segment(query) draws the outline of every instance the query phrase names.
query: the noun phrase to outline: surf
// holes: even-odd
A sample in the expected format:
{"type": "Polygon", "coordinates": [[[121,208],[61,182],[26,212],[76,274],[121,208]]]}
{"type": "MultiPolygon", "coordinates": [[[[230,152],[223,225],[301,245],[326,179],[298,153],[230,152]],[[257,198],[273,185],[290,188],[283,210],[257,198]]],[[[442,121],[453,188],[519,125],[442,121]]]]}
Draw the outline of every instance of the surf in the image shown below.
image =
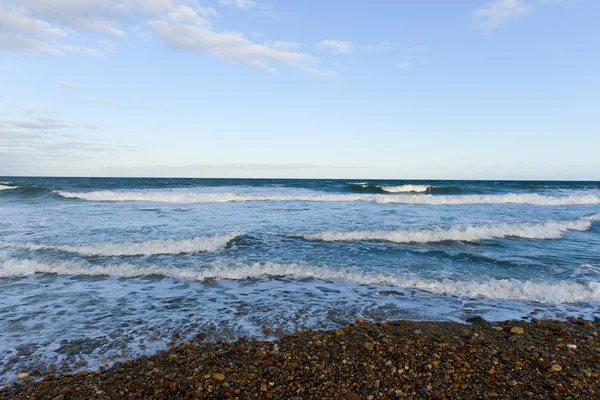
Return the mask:
{"type": "Polygon", "coordinates": [[[553,281],[534,279],[528,280],[506,279],[483,279],[478,280],[434,279],[419,278],[408,274],[384,274],[370,273],[348,269],[336,269],[296,264],[281,264],[272,262],[230,265],[209,264],[201,268],[190,268],[151,266],[142,267],[130,264],[104,265],[92,265],[83,261],[44,262],[33,260],[19,260],[9,259],[1,262],[0,277],[20,277],[38,274],[50,274],[72,276],[103,276],[125,278],[135,278],[153,276],[175,279],[201,281],[244,280],[278,278],[284,277],[297,280],[309,279],[328,280],[337,280],[356,285],[379,285],[418,290],[436,294],[460,297],[526,301],[542,303],[558,304],[600,300],[600,282],[553,281]]]}
{"type": "Polygon", "coordinates": [[[594,221],[600,220],[600,213],[569,221],[551,221],[537,224],[533,223],[507,224],[480,226],[454,226],[447,228],[423,229],[412,229],[389,231],[359,231],[337,232],[332,231],[300,235],[299,236],[307,240],[329,242],[346,242],[379,241],[402,244],[403,243],[432,243],[456,241],[461,242],[472,242],[513,237],[523,239],[537,240],[560,239],[567,231],[577,231],[582,232],[590,229],[594,221]]]}
{"type": "Polygon", "coordinates": [[[97,257],[126,256],[179,255],[177,254],[216,252],[225,248],[235,241],[240,239],[243,235],[239,233],[230,233],[230,234],[210,236],[211,237],[197,237],[190,239],[174,240],[176,239],[156,240],[143,242],[121,243],[105,243],[74,245],[50,245],[29,243],[25,244],[16,244],[15,246],[30,250],[39,251],[56,251],[74,253],[84,256],[97,257]]]}
{"type": "Polygon", "coordinates": [[[406,194],[398,195],[366,194],[322,194],[258,195],[234,193],[202,193],[187,191],[155,191],[139,190],[137,191],[110,191],[70,192],[60,191],[56,193],[65,199],[75,199],[102,202],[151,202],[185,204],[194,203],[266,202],[290,202],[294,201],[309,202],[372,202],[382,204],[429,205],[465,205],[488,204],[523,204],[543,206],[600,205],[600,198],[592,194],[561,196],[546,196],[538,194],[517,194],[513,193],[502,195],[456,195],[452,196],[444,195],[422,195],[406,194]]]}

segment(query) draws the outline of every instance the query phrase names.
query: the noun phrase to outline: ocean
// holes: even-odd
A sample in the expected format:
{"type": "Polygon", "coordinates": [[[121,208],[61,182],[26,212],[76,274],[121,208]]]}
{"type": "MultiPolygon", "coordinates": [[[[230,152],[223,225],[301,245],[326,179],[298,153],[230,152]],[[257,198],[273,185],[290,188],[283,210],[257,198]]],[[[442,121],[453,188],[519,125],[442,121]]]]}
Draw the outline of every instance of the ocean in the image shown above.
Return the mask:
{"type": "Polygon", "coordinates": [[[463,321],[477,315],[492,321],[561,315],[591,318],[600,316],[600,182],[464,181],[223,179],[42,178],[0,177],[0,383],[12,380],[19,371],[65,365],[74,369],[91,368],[163,349],[176,333],[181,340],[201,333],[207,337],[262,336],[263,330],[288,333],[304,327],[317,329],[332,328],[358,317],[386,320],[402,319],[463,321]]]}

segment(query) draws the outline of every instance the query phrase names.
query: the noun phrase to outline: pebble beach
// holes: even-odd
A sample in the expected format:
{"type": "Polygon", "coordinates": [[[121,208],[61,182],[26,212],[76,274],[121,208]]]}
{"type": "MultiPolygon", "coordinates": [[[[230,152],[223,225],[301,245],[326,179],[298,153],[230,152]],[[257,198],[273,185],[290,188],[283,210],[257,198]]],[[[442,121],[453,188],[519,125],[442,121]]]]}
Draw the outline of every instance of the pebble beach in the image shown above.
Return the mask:
{"type": "Polygon", "coordinates": [[[493,398],[516,399],[596,399],[600,397],[598,378],[600,371],[600,320],[590,321],[570,317],[565,320],[537,319],[491,323],[475,316],[468,325],[450,322],[366,322],[361,317],[337,330],[302,330],[285,336],[281,331],[264,331],[264,340],[241,338],[206,338],[201,333],[192,340],[181,343],[176,335],[167,350],[118,363],[95,371],[80,371],[75,373],[51,371],[47,372],[25,371],[19,374],[19,380],[0,390],[1,399],[234,399],[399,399],[478,399],[493,398]]]}

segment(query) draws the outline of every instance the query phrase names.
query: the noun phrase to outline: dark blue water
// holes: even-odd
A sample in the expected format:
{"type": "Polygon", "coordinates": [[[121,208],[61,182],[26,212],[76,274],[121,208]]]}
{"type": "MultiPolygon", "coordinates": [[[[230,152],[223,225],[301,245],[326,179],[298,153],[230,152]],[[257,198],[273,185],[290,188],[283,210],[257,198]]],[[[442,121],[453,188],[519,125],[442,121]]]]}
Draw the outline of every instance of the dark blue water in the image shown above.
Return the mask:
{"type": "Polygon", "coordinates": [[[88,367],[123,356],[151,352],[162,347],[174,332],[187,335],[200,331],[217,334],[256,335],[265,327],[289,330],[302,326],[331,326],[357,316],[461,321],[475,314],[490,319],[520,318],[531,313],[594,316],[600,303],[600,182],[303,180],[52,178],[3,177],[0,182],[0,372],[6,380],[32,365],[66,362],[74,366],[88,367]]]}

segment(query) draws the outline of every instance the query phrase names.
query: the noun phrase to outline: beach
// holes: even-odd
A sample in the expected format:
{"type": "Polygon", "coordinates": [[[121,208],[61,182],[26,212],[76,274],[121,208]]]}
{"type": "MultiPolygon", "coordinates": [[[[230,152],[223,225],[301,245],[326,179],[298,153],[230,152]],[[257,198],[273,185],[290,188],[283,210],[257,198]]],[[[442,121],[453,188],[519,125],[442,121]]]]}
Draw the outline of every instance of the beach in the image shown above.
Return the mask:
{"type": "Polygon", "coordinates": [[[189,341],[174,344],[154,355],[136,358],[94,371],[71,373],[64,371],[22,374],[20,381],[0,390],[0,398],[13,399],[240,399],[261,398],[284,399],[480,399],[493,398],[516,399],[597,399],[600,394],[598,379],[600,371],[600,322],[571,318],[565,320],[539,319],[533,318],[529,321],[509,321],[491,324],[480,318],[474,318],[469,325],[447,322],[369,322],[359,318],[339,329],[318,331],[305,329],[289,335],[265,331],[262,339],[204,337],[201,333],[189,341]]]}

